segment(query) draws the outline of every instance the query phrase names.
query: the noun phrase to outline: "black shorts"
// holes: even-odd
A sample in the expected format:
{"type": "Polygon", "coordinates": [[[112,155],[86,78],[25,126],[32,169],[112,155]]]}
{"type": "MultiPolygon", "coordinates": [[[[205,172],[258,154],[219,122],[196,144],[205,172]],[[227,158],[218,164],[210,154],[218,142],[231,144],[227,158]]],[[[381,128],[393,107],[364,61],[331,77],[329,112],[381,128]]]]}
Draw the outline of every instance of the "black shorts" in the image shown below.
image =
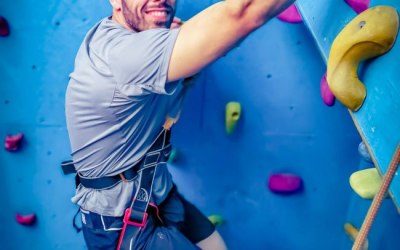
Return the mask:
{"type": "Polygon", "coordinates": [[[197,243],[207,238],[215,231],[215,227],[203,213],[192,204],[189,202],[178,192],[175,185],[168,195],[164,202],[159,205],[159,210],[160,216],[164,224],[168,226],[174,226],[187,238],[193,243],[197,243]]]}
{"type": "MultiPolygon", "coordinates": [[[[208,237],[215,231],[215,227],[199,210],[180,195],[174,186],[163,203],[158,206],[159,213],[158,214],[163,224],[158,226],[156,225],[158,220],[155,211],[149,211],[150,217],[148,220],[150,226],[143,228],[142,235],[148,236],[138,238],[135,244],[148,246],[151,249],[199,249],[194,245],[208,237]],[[158,236],[160,234],[168,235],[168,240],[164,240],[158,236]]],[[[123,217],[114,217],[101,215],[85,210],[81,208],[82,216],[82,228],[85,241],[89,250],[115,250],[119,240],[120,234],[123,224],[123,217]]]]}

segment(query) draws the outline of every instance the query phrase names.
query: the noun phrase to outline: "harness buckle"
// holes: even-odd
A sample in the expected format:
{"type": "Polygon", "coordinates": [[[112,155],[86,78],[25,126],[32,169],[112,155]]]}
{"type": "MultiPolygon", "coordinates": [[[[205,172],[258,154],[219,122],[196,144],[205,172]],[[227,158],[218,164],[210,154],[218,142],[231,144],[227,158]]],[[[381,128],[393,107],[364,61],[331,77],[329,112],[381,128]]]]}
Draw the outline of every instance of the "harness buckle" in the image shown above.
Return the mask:
{"type": "Polygon", "coordinates": [[[125,211],[124,218],[123,217],[124,224],[126,224],[138,227],[144,227],[147,221],[148,213],[146,212],[144,212],[143,218],[141,222],[132,221],[131,222],[130,217],[132,210],[131,208],[127,208],[125,211]]]}

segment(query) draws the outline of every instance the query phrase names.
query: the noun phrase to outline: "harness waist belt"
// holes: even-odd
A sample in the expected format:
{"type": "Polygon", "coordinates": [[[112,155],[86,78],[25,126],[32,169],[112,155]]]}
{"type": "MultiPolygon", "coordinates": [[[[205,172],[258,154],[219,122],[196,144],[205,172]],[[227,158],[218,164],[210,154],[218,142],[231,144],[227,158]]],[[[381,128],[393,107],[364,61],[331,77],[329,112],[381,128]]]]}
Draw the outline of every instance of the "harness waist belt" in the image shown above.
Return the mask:
{"type": "Polygon", "coordinates": [[[77,173],[75,177],[75,183],[77,187],[80,184],[87,188],[98,189],[104,189],[109,188],[113,186],[122,181],[131,181],[138,175],[138,171],[145,168],[153,166],[161,162],[166,162],[171,152],[170,138],[171,134],[170,130],[162,130],[159,134],[157,138],[153,143],[149,150],[141,160],[136,164],[127,170],[117,175],[113,176],[107,176],[96,178],[88,178],[83,176],[76,172],[74,164],[71,160],[62,162],[61,166],[64,174],[77,173]]]}

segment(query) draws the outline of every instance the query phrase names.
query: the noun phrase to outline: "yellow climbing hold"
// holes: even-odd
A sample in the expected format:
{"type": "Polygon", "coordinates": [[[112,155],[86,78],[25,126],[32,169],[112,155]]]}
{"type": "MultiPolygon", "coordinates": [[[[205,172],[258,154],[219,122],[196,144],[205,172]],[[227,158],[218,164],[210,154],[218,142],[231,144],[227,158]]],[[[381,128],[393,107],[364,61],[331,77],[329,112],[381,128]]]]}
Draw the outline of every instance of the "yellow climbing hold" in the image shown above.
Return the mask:
{"type": "MultiPolygon", "coordinates": [[[[352,241],[356,241],[355,240],[359,232],[359,230],[353,226],[353,225],[349,223],[345,223],[344,228],[344,229],[346,233],[351,239],[352,241]]],[[[362,249],[364,250],[368,250],[368,239],[366,239],[362,249]]]]}
{"type": "Polygon", "coordinates": [[[355,192],[361,197],[365,199],[373,199],[373,198],[378,191],[380,187],[382,182],[382,178],[378,172],[376,168],[367,168],[369,169],[364,169],[356,172],[351,175],[350,178],[350,185],[355,192]]]}
{"type": "Polygon", "coordinates": [[[215,224],[213,225],[218,226],[224,223],[224,220],[222,216],[218,215],[211,215],[209,216],[208,217],[208,218],[212,224],[215,224]]]}
{"type": "Polygon", "coordinates": [[[382,5],[370,8],[360,14],[347,24],[337,36],[332,44],[328,60],[327,75],[328,84],[335,97],[344,105],[348,108],[354,111],[358,110],[362,105],[366,96],[366,88],[359,79],[358,74],[358,66],[363,61],[383,54],[390,50],[393,45],[397,35],[399,26],[399,18],[396,10],[392,7],[382,5]]]}
{"type": "Polygon", "coordinates": [[[241,113],[241,107],[240,103],[236,102],[228,102],[226,106],[226,115],[225,119],[226,131],[228,134],[232,134],[240,117],[241,113]]]}

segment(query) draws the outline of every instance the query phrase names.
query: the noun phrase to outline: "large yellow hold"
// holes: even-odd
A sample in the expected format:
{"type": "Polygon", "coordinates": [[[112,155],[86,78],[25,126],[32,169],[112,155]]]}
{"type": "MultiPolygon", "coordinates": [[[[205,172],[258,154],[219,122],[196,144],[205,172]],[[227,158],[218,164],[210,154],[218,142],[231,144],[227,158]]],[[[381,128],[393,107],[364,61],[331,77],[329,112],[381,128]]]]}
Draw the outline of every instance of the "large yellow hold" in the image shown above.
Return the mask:
{"type": "Polygon", "coordinates": [[[361,197],[365,199],[373,199],[376,193],[378,192],[382,182],[382,178],[377,169],[374,167],[375,168],[371,168],[360,170],[356,172],[351,175],[349,181],[350,181],[350,185],[355,192],[361,197]]]}
{"type": "Polygon", "coordinates": [[[345,26],[335,39],[331,48],[328,61],[327,74],[328,85],[335,96],[340,102],[352,111],[357,111],[362,105],[366,96],[366,89],[363,83],[359,80],[358,73],[358,67],[361,62],[367,59],[382,55],[392,48],[397,36],[399,25],[399,18],[397,12],[394,8],[387,6],[375,6],[361,13],[345,26]]]}

